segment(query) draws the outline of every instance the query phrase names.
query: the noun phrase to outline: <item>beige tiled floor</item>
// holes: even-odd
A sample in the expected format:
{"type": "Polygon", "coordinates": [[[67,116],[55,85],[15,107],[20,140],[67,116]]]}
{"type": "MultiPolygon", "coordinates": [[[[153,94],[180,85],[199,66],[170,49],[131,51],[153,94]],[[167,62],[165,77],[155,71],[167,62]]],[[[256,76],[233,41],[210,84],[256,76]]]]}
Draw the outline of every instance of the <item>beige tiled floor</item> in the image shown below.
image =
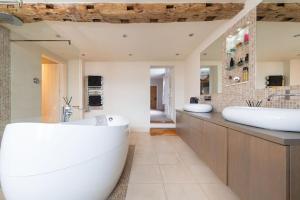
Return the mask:
{"type": "Polygon", "coordinates": [[[136,149],[127,193],[126,200],[221,200],[238,200],[238,199],[227,186],[222,183],[216,176],[178,136],[151,136],[145,133],[132,133],[130,136],[130,143],[136,145],[136,149]]]}
{"type": "MultiPolygon", "coordinates": [[[[215,175],[178,136],[150,136],[149,134],[141,133],[134,133],[130,135],[130,143],[136,145],[134,159],[130,177],[126,200],[239,200],[227,186],[222,183],[215,175]]],[[[4,200],[4,198],[0,190],[0,200],[4,200]]]]}

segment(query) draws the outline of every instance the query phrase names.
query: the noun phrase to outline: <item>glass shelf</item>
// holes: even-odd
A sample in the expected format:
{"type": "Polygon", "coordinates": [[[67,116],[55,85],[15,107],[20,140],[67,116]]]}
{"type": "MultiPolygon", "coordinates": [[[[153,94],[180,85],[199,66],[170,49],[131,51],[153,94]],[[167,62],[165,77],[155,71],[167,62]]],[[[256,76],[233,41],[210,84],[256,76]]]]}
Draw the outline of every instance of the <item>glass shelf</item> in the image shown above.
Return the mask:
{"type": "Polygon", "coordinates": [[[234,83],[226,85],[225,84],[226,87],[233,86],[240,85],[248,83],[248,81],[244,81],[242,82],[234,83]]]}

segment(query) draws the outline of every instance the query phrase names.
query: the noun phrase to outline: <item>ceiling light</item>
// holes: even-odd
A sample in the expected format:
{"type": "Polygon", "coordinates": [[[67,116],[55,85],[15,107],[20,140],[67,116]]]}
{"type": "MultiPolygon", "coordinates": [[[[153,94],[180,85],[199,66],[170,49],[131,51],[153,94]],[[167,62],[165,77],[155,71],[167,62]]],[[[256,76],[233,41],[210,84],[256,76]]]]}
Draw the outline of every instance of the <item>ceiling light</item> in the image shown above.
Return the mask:
{"type": "Polygon", "coordinates": [[[239,32],[243,29],[239,28],[238,27],[237,32],[239,32]]]}
{"type": "Polygon", "coordinates": [[[192,37],[194,36],[194,33],[191,33],[187,36],[192,37]]]}
{"type": "Polygon", "coordinates": [[[128,37],[127,34],[123,34],[122,36],[123,38],[127,38],[128,37]]]}
{"type": "Polygon", "coordinates": [[[87,55],[84,53],[82,53],[81,56],[84,57],[87,55]]]}
{"type": "Polygon", "coordinates": [[[132,56],[134,54],[129,53],[128,56],[132,56]]]}
{"type": "Polygon", "coordinates": [[[57,38],[61,38],[61,35],[57,34],[56,35],[55,37],[57,38]]]}
{"type": "Polygon", "coordinates": [[[249,21],[248,21],[246,22],[248,26],[251,22],[249,21]]]}
{"type": "Polygon", "coordinates": [[[176,52],[176,56],[179,56],[181,54],[177,53],[176,52]]]}

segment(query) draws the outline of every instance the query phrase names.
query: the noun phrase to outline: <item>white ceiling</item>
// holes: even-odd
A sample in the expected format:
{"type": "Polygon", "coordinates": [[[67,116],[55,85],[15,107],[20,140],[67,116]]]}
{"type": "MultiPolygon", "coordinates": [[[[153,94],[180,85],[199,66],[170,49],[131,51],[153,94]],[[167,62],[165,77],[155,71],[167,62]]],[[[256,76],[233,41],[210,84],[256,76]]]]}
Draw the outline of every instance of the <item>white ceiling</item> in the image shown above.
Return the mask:
{"type": "Polygon", "coordinates": [[[119,24],[99,23],[57,22],[41,22],[28,24],[18,27],[19,26],[6,25],[13,33],[17,33],[19,36],[14,35],[10,38],[15,39],[25,38],[29,39],[68,39],[72,41],[72,46],[67,45],[67,43],[38,43],[42,46],[52,52],[66,59],[77,58],[80,54],[85,54],[84,59],[92,61],[100,60],[105,61],[117,61],[154,60],[158,61],[175,60],[184,60],[206,37],[225,21],[214,21],[210,22],[194,22],[172,23],[119,24]],[[126,38],[122,37],[124,33],[128,36],[126,38]],[[193,33],[193,37],[188,36],[193,33]],[[62,36],[57,38],[56,35],[62,36]]]}
{"type": "MultiPolygon", "coordinates": [[[[63,39],[72,40],[72,45],[70,46],[66,43],[57,42],[53,43],[42,42],[38,43],[43,47],[65,59],[77,58],[84,53],[83,60],[94,61],[129,61],[154,60],[159,61],[178,60],[182,60],[186,59],[188,55],[218,27],[226,21],[212,21],[210,22],[153,23],[127,24],[91,23],[61,22],[41,22],[26,24],[20,27],[8,25],[4,25],[13,32],[12,39],[63,39]],[[122,37],[124,33],[128,36],[126,38],[122,37]],[[193,37],[188,36],[192,33],[193,37]],[[60,34],[59,38],[55,36],[60,34]]],[[[163,0],[144,0],[140,1],[128,0],[112,0],[107,1],[97,0],[70,0],[38,0],[42,3],[57,2],[86,2],[121,2],[126,3],[130,2],[147,3],[153,2],[157,3],[200,2],[218,3],[223,2],[230,2],[234,3],[245,2],[244,0],[176,0],[171,2],[163,0]]],[[[22,2],[38,2],[33,0],[25,0],[22,2]]]]}
{"type": "Polygon", "coordinates": [[[223,42],[225,38],[224,37],[220,37],[215,41],[202,52],[201,53],[201,60],[208,61],[221,61],[222,59],[222,50],[223,42]]]}
{"type": "Polygon", "coordinates": [[[85,59],[90,60],[118,61],[121,60],[155,60],[159,61],[174,60],[183,60],[213,31],[225,21],[215,21],[213,22],[196,22],[174,23],[165,23],[125,24],[91,23],[80,23],[50,22],[48,23],[54,30],[65,38],[71,39],[73,44],[83,53],[86,54],[85,59]],[[189,37],[190,32],[194,34],[194,37],[189,37]],[[127,38],[122,38],[123,34],[127,34],[127,38]],[[128,55],[132,53],[132,57],[128,55]]]}
{"type": "Polygon", "coordinates": [[[300,34],[300,23],[294,22],[257,22],[257,57],[258,61],[279,61],[292,59],[296,58],[300,59],[300,37],[292,37],[296,34],[300,34]]]}
{"type": "MultiPolygon", "coordinates": [[[[23,39],[33,39],[38,40],[36,39],[47,40],[62,40],[66,38],[60,37],[62,38],[55,37],[59,34],[46,23],[44,22],[36,22],[38,23],[25,24],[22,26],[16,26],[5,24],[1,24],[11,30],[11,34],[10,38],[14,40],[23,39]]],[[[69,59],[78,58],[80,55],[80,51],[74,45],[70,45],[66,42],[37,42],[33,44],[35,44],[39,45],[54,54],[55,54],[60,57],[65,59],[69,59]]]]}

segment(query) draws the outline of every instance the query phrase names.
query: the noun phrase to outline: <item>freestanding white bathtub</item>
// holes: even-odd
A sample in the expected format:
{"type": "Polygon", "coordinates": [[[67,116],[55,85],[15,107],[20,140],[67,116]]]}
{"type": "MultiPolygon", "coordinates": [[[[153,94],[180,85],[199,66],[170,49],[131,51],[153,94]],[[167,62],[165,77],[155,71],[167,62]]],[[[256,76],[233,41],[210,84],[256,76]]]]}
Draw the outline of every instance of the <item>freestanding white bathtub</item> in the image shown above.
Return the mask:
{"type": "Polygon", "coordinates": [[[106,199],[114,188],[122,172],[126,159],[128,148],[128,121],[120,116],[104,116],[79,121],[59,124],[31,123],[17,123],[7,125],[3,137],[1,149],[1,183],[4,195],[7,200],[97,200],[106,199]]]}

